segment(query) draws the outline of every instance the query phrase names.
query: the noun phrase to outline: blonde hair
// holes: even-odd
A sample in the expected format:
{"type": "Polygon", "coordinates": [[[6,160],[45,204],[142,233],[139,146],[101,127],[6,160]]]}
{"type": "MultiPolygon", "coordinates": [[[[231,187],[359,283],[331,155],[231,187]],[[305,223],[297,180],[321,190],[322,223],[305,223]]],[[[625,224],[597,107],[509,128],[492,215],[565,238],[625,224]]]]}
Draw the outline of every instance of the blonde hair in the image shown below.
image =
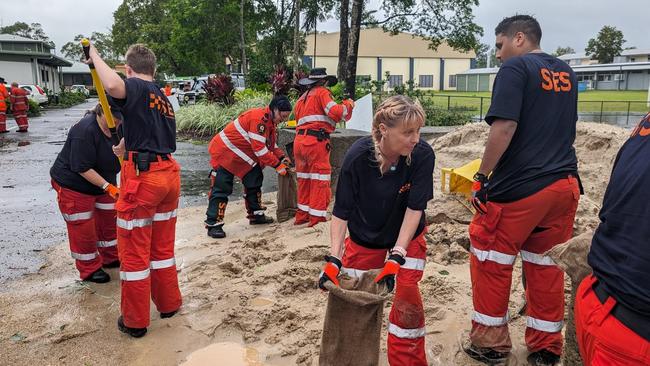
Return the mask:
{"type": "MultiPolygon", "coordinates": [[[[374,155],[382,175],[388,163],[382,154],[379,146],[382,136],[379,126],[383,124],[387,127],[392,128],[402,124],[410,125],[415,124],[421,127],[425,124],[426,116],[420,102],[403,95],[395,95],[385,100],[378,106],[373,119],[371,134],[374,146],[374,155]]],[[[409,166],[411,162],[410,153],[406,161],[409,166]]]]}

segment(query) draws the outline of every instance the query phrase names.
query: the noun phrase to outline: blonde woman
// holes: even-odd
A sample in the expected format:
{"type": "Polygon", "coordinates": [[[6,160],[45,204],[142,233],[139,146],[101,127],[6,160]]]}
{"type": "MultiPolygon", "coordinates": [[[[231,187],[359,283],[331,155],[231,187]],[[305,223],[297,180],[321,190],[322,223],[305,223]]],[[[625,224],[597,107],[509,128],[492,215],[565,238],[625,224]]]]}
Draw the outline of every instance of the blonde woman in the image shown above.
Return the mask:
{"type": "Polygon", "coordinates": [[[338,183],[331,225],[331,251],[319,280],[320,288],[328,280],[338,285],[337,277],[340,271],[356,278],[370,269],[383,269],[374,282],[385,281],[390,291],[397,285],[388,325],[388,361],[393,365],[427,366],[424,343],[425,329],[423,306],[418,284],[422,277],[426,255],[424,210],[429,200],[433,198],[433,173],[435,158],[432,148],[420,138],[420,129],[425,123],[425,114],[419,103],[404,96],[395,96],[386,100],[378,107],[374,117],[371,136],[357,140],[346,154],[338,183]],[[346,228],[350,234],[346,239],[346,228]]]}

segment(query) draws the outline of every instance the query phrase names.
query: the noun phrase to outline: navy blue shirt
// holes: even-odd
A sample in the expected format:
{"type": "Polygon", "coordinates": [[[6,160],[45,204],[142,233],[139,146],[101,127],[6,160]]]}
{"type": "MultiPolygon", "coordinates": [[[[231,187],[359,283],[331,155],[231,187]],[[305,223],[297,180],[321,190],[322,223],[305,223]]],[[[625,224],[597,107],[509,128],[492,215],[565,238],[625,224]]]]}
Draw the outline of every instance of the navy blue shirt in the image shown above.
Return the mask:
{"type": "Polygon", "coordinates": [[[89,182],[79,174],[93,169],[109,183],[116,184],[116,175],[120,170],[120,164],[118,158],[113,154],[111,138],[103,133],[96,120],[96,114],[90,112],[77,123],[70,128],[67,138],[50,171],[50,177],[62,187],[85,194],[94,195],[104,194],[103,190],[89,182]]]}
{"type": "MultiPolygon", "coordinates": [[[[371,137],[365,137],[356,141],[346,153],[338,181],[333,215],[347,222],[350,238],[357,244],[371,248],[392,248],[396,243],[407,207],[413,210],[425,210],[428,201],[433,198],[433,173],[435,158],[432,148],[421,139],[411,154],[411,163],[407,165],[406,157],[402,156],[394,170],[390,170],[382,176],[375,160],[373,143],[371,137]]],[[[421,234],[425,226],[425,218],[423,214],[413,238],[421,234]]]]}
{"type": "Polygon", "coordinates": [[[529,53],[522,56],[512,58],[503,63],[496,77],[493,89],[491,106],[484,120],[491,125],[495,119],[511,120],[517,122],[517,128],[512,140],[491,175],[488,194],[488,200],[496,202],[512,202],[534,194],[557,180],[570,174],[577,174],[577,159],[573,145],[576,133],[577,111],[577,85],[576,76],[570,66],[557,58],[544,53],[529,53]]]}
{"type": "Polygon", "coordinates": [[[124,119],[124,135],[126,150],[130,151],[151,152],[161,154],[168,154],[174,152],[176,148],[176,126],[173,108],[167,98],[153,82],[134,77],[125,79],[126,99],[115,99],[116,103],[120,105],[124,119]]]}
{"type": "Polygon", "coordinates": [[[602,208],[599,215],[601,222],[594,235],[588,261],[595,275],[605,286],[606,291],[619,302],[650,319],[650,113],[640,123],[631,136],[621,148],[617,156],[605,195],[602,208]]]}

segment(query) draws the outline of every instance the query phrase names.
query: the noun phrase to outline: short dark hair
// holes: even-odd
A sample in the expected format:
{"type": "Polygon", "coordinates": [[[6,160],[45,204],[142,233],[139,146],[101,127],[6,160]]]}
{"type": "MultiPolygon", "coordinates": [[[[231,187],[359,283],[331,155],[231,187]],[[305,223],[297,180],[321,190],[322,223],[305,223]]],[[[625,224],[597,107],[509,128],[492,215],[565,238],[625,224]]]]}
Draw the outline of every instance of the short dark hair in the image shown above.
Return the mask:
{"type": "Polygon", "coordinates": [[[269,105],[269,107],[272,111],[277,108],[280,112],[285,111],[289,111],[289,113],[292,109],[291,103],[289,99],[284,95],[276,95],[272,100],[269,105]]]}
{"type": "Polygon", "coordinates": [[[495,35],[502,34],[509,37],[513,37],[516,33],[521,32],[525,34],[530,41],[539,46],[542,36],[542,31],[540,25],[536,19],[529,15],[516,15],[505,18],[499,23],[495,29],[495,35]]]}
{"type": "Polygon", "coordinates": [[[137,73],[149,75],[153,76],[155,74],[156,66],[156,57],[153,51],[143,44],[134,44],[129,47],[126,54],[126,63],[131,69],[137,73]]]}

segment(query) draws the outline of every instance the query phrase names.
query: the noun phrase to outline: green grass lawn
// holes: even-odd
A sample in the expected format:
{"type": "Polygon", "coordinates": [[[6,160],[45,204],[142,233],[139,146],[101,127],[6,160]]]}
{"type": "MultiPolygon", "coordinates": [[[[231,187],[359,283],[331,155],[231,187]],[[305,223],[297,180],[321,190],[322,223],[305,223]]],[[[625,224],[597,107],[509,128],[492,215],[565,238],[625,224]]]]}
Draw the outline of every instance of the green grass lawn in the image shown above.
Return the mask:
{"type": "MultiPolygon", "coordinates": [[[[625,114],[629,111],[639,113],[644,113],[650,110],[647,103],[648,92],[644,91],[587,91],[579,93],[579,98],[578,105],[580,113],[600,113],[602,107],[603,114],[625,114]]],[[[460,108],[478,114],[485,114],[490,104],[491,92],[467,92],[445,91],[443,92],[432,92],[426,93],[424,97],[430,100],[437,106],[441,108],[460,108]],[[481,97],[483,97],[481,106],[481,97]]]]}

